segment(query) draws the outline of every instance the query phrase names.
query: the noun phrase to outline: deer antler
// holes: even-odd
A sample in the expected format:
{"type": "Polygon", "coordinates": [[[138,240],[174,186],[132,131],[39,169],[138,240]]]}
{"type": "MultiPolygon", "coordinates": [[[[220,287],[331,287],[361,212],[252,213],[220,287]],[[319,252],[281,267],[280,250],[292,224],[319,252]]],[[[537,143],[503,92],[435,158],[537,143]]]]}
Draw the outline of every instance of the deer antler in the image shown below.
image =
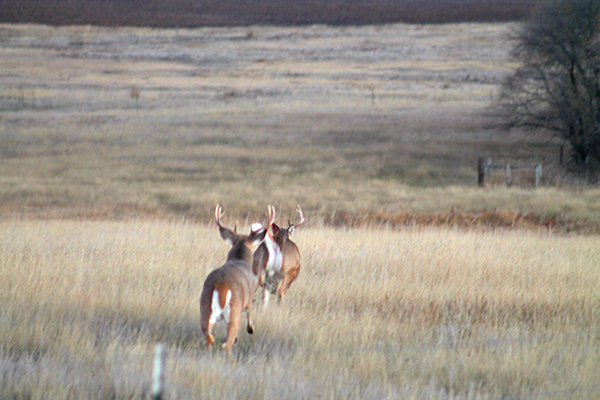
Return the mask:
{"type": "Polygon", "coordinates": [[[220,220],[224,213],[220,205],[218,203],[215,209],[215,217],[217,225],[221,228],[224,228],[221,223],[220,220]]]}
{"type": "Polygon", "coordinates": [[[296,224],[292,224],[290,220],[288,218],[288,229],[297,227],[304,223],[305,222],[305,218],[301,209],[300,205],[298,205],[298,207],[296,211],[299,213],[299,217],[300,219],[298,223],[296,224]]]}
{"type": "MultiPolygon", "coordinates": [[[[224,213],[221,206],[217,204],[215,211],[215,216],[216,222],[219,228],[223,229],[230,230],[230,229],[222,225],[220,220],[224,213]]],[[[233,229],[233,233],[237,234],[237,224],[236,224],[233,229]]]]}
{"type": "Polygon", "coordinates": [[[268,207],[268,220],[267,227],[271,226],[274,222],[276,217],[276,211],[274,207],[270,205],[268,207]]]}

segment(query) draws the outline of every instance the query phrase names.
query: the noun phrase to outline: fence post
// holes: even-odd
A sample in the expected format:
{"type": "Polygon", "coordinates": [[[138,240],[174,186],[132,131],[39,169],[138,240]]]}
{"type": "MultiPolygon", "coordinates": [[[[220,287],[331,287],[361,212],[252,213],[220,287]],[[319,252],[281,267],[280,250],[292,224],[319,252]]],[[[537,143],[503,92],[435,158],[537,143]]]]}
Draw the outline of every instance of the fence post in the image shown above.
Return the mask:
{"type": "Polygon", "coordinates": [[[564,146],[565,145],[561,144],[559,154],[559,164],[562,165],[563,163],[563,158],[564,146]]]}
{"type": "Polygon", "coordinates": [[[506,165],[506,174],[507,186],[510,187],[512,183],[511,180],[511,174],[510,165],[508,162],[506,165]]]}
{"type": "Polygon", "coordinates": [[[163,344],[160,343],[156,345],[154,362],[153,371],[152,400],[162,400],[164,392],[164,371],[166,356],[166,352],[163,344]]]}
{"type": "Polygon", "coordinates": [[[542,164],[538,164],[536,168],[535,177],[535,186],[536,188],[539,187],[541,179],[542,173],[542,164]]]}
{"type": "Polygon", "coordinates": [[[485,171],[484,168],[484,158],[480,157],[481,158],[478,158],[477,168],[478,172],[478,186],[483,188],[484,184],[485,171]]]}

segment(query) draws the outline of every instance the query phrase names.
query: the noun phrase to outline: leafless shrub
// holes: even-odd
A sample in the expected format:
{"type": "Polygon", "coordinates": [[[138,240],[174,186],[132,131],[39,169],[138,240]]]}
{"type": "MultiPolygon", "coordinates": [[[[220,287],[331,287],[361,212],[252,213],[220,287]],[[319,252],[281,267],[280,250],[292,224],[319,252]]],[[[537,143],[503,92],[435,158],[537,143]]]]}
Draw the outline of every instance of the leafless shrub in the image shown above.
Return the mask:
{"type": "Polygon", "coordinates": [[[507,127],[522,127],[544,130],[552,137],[569,144],[571,149],[571,162],[592,181],[597,180],[600,169],[600,69],[600,0],[553,0],[543,3],[534,15],[517,34],[513,55],[522,65],[505,82],[500,100],[502,113],[507,120],[507,127]]]}

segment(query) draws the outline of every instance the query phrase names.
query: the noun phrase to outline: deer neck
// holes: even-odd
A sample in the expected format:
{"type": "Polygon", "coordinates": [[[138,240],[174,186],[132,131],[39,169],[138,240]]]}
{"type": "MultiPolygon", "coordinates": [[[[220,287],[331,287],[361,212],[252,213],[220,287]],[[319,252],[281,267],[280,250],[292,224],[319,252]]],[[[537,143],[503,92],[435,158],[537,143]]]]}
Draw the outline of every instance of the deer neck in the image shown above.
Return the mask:
{"type": "Polygon", "coordinates": [[[252,259],[253,255],[252,250],[247,247],[243,242],[239,242],[232,247],[228,254],[227,261],[232,260],[241,260],[245,262],[248,266],[252,266],[252,259]]]}

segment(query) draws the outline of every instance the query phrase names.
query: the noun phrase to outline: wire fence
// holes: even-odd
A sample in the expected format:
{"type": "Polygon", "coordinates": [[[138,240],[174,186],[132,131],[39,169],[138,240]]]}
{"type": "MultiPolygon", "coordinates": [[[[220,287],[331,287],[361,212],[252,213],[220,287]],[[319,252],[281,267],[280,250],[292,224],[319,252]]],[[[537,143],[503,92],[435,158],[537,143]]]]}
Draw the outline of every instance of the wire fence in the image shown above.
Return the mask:
{"type": "Polygon", "coordinates": [[[490,158],[478,158],[478,185],[482,187],[495,184],[504,184],[509,187],[514,185],[519,186],[526,186],[540,187],[543,183],[543,162],[524,163],[517,160],[512,162],[495,162],[490,158]]]}

